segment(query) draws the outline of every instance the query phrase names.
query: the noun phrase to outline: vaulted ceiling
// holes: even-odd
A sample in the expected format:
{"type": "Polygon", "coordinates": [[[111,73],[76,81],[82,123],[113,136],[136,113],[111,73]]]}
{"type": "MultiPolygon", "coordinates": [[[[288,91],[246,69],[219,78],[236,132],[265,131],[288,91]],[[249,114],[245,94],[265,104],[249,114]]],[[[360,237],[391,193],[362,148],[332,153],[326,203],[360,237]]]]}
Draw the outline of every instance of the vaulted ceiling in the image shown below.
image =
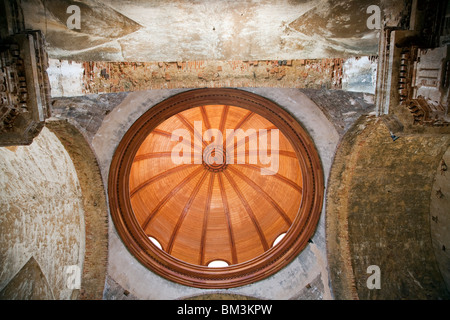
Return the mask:
{"type": "Polygon", "coordinates": [[[368,28],[367,21],[371,15],[366,9],[373,4],[381,8],[381,17],[388,26],[397,26],[400,22],[405,5],[404,1],[370,0],[338,0],[310,0],[296,1],[290,0],[274,1],[270,0],[224,1],[217,0],[205,1],[180,0],[174,1],[151,1],[87,0],[75,3],[80,7],[80,29],[67,29],[67,21],[71,15],[66,9],[75,2],[68,0],[35,0],[22,2],[26,28],[43,30],[49,45],[49,53],[52,58],[91,61],[163,61],[218,60],[313,59],[330,57],[334,58],[358,55],[377,55],[378,31],[368,28]]]}

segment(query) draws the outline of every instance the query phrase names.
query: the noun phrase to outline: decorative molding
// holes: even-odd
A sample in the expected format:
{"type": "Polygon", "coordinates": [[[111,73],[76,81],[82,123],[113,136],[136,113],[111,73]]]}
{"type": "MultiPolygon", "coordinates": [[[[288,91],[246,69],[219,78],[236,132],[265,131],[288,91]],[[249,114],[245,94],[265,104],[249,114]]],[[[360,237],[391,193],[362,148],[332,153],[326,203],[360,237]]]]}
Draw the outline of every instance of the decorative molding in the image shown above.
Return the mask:
{"type": "Polygon", "coordinates": [[[449,100],[450,64],[448,37],[449,31],[448,26],[448,20],[445,16],[448,1],[426,1],[413,1],[409,19],[409,26],[404,25],[400,28],[394,28],[384,27],[381,33],[379,45],[379,58],[376,97],[377,112],[379,116],[393,113],[394,109],[398,106],[404,107],[412,113],[414,125],[431,126],[435,127],[448,126],[450,123],[449,100]]]}
{"type": "Polygon", "coordinates": [[[29,31],[13,35],[1,40],[0,47],[0,146],[29,145],[40,132],[44,125],[46,119],[50,117],[49,103],[50,99],[50,88],[47,74],[48,60],[43,37],[40,31],[29,31]]]}

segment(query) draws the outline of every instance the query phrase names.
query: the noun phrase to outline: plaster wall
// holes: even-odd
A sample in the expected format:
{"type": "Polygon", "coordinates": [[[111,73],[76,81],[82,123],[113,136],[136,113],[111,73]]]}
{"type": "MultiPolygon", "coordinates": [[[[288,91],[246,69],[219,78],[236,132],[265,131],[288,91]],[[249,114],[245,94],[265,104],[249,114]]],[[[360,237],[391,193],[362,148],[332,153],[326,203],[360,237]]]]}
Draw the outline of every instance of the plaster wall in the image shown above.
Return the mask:
{"type": "Polygon", "coordinates": [[[44,296],[34,296],[30,297],[20,296],[22,287],[30,284],[18,282],[13,290],[8,290],[13,296],[2,297],[7,299],[48,298],[63,300],[70,299],[76,286],[74,282],[68,285],[69,275],[81,276],[81,273],[76,274],[66,267],[73,266],[81,272],[84,263],[85,249],[84,213],[81,197],[81,191],[76,171],[70,157],[56,136],[45,127],[30,146],[0,148],[0,291],[4,289],[22,268],[31,260],[35,270],[40,268],[50,291],[44,296]]]}
{"type": "Polygon", "coordinates": [[[377,54],[379,30],[369,28],[367,22],[372,13],[366,11],[370,5],[377,5],[380,9],[380,18],[389,26],[397,26],[404,14],[406,1],[368,0],[319,0],[294,1],[290,0],[203,1],[183,0],[172,1],[162,0],[155,1],[85,0],[81,1],[61,0],[33,0],[22,2],[26,28],[42,30],[49,44],[49,54],[51,58],[81,61],[162,61],[168,62],[206,60],[275,60],[333,58],[377,54]],[[68,28],[67,20],[72,16],[66,10],[73,3],[80,8],[80,29],[68,28]]]}

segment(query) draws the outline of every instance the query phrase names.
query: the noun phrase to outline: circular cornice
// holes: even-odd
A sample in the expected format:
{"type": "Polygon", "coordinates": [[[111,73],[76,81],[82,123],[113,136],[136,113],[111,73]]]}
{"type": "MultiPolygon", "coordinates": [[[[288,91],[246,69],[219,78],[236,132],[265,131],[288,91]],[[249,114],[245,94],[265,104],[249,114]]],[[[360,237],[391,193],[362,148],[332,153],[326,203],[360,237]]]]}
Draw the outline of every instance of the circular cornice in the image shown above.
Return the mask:
{"type": "MultiPolygon", "coordinates": [[[[153,106],[138,119],[125,134],[116,150],[111,163],[108,186],[108,192],[111,214],[116,229],[123,242],[130,252],[146,267],[164,278],[184,285],[201,288],[229,288],[245,285],[265,278],[280,270],[290,262],[306,247],[316,228],[322,208],[324,187],[323,172],[318,154],[310,137],[300,124],[287,112],[275,103],[265,98],[249,92],[235,89],[196,89],[177,94],[153,106]],[[163,250],[158,249],[150,240],[137,220],[130,199],[130,173],[137,151],[148,135],[161,123],[184,110],[200,106],[221,104],[243,108],[256,113],[273,123],[289,141],[295,152],[302,172],[303,186],[301,204],[297,214],[285,236],[278,244],[255,258],[244,262],[223,267],[215,268],[188,263],[174,257],[163,250]]],[[[211,166],[210,171],[225,169],[211,166]]]]}

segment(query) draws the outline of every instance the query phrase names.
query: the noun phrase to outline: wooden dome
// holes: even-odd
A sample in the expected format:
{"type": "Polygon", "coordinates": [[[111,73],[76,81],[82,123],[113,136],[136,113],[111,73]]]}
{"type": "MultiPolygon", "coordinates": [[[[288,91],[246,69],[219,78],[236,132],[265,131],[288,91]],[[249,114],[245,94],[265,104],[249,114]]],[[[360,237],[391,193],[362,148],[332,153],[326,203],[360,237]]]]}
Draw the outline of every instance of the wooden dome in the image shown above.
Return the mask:
{"type": "Polygon", "coordinates": [[[109,190],[111,214],[117,230],[128,249],[145,265],[162,276],[186,285],[207,288],[235,287],[261,279],[275,272],[291,261],[307,244],[314,231],[319,218],[323,199],[323,180],[319,158],[309,137],[298,122],[276,104],[251,93],[232,89],[200,89],[185,92],[168,99],[153,107],[133,124],[119,145],[110,167],[109,190]],[[219,268],[210,267],[212,262],[222,262],[219,268]]]}
{"type": "Polygon", "coordinates": [[[222,105],[207,105],[196,107],[180,112],[161,123],[148,135],[136,153],[130,173],[130,194],[132,208],[140,225],[145,233],[160,243],[164,251],[176,258],[192,264],[207,265],[212,261],[221,260],[233,265],[253,259],[271,248],[276,238],[289,230],[300,208],[302,197],[302,174],[296,154],[290,143],[282,133],[278,132],[278,141],[271,143],[272,130],[280,131],[274,124],[255,112],[234,106],[222,105]],[[278,165],[273,174],[262,174],[261,168],[269,168],[268,164],[261,163],[260,145],[270,155],[277,156],[278,165]],[[181,143],[186,145],[190,154],[184,163],[173,163],[172,152],[181,143]],[[208,141],[204,138],[208,129],[218,129],[222,136],[222,141],[208,141]],[[179,141],[176,131],[185,129],[189,139],[179,141]],[[233,162],[230,154],[230,150],[234,151],[233,162]],[[267,143],[261,143],[265,138],[263,134],[267,136],[267,143]],[[276,151],[270,148],[274,145],[278,145],[276,151]],[[234,134],[240,130],[242,135],[234,134]]]}

